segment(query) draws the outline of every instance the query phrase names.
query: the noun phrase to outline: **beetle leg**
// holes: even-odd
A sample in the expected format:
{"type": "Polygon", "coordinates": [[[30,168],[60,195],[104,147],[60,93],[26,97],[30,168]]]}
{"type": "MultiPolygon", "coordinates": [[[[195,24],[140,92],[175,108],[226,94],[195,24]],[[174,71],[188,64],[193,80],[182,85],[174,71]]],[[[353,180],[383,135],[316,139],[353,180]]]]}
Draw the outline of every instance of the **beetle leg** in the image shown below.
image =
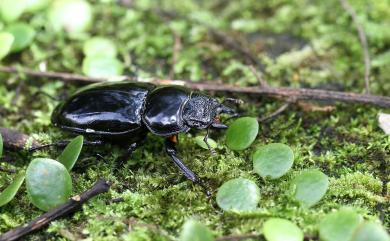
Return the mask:
{"type": "Polygon", "coordinates": [[[115,166],[114,171],[118,171],[121,167],[123,167],[126,161],[130,158],[132,154],[142,143],[140,142],[135,142],[131,144],[130,145],[127,149],[126,153],[125,154],[120,156],[116,161],[116,162],[115,166]]]}
{"type": "Polygon", "coordinates": [[[210,128],[207,128],[207,131],[205,136],[203,140],[207,146],[212,155],[216,155],[216,153],[214,149],[212,148],[208,142],[209,132],[210,128]]]}
{"type": "Polygon", "coordinates": [[[184,174],[186,178],[197,184],[201,186],[205,192],[207,196],[211,196],[211,193],[207,188],[199,179],[194,172],[189,169],[177,155],[177,151],[175,145],[176,144],[175,139],[178,138],[173,136],[171,137],[166,139],[165,143],[166,149],[167,154],[169,155],[175,164],[184,174]]]}
{"type": "MultiPolygon", "coordinates": [[[[44,149],[49,148],[54,146],[55,147],[63,147],[67,146],[70,142],[69,140],[64,140],[60,141],[53,143],[42,145],[35,147],[31,148],[27,151],[32,152],[44,149]]],[[[100,140],[92,141],[84,140],[83,143],[84,146],[98,146],[103,144],[104,143],[100,140]]]]}

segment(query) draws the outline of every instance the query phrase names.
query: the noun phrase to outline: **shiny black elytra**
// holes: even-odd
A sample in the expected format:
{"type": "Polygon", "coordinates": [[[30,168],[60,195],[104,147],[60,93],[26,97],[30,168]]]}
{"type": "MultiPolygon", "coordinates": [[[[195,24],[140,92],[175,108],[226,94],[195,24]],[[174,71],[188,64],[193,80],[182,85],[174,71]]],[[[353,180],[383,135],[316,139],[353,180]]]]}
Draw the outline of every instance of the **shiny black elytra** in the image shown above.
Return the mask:
{"type": "Polygon", "coordinates": [[[148,131],[159,136],[167,137],[165,143],[167,153],[188,179],[199,184],[197,176],[179,159],[175,146],[178,133],[187,132],[192,128],[208,130],[204,140],[211,151],[210,146],[207,141],[209,128],[224,129],[228,127],[219,122],[219,114],[224,113],[234,116],[238,116],[236,112],[213,98],[178,86],[169,86],[157,87],[149,83],[118,82],[114,83],[93,84],[83,88],[55,108],[52,117],[52,123],[63,130],[84,135],[88,139],[100,144],[107,142],[127,144],[130,154],[144,140],[148,131]]]}

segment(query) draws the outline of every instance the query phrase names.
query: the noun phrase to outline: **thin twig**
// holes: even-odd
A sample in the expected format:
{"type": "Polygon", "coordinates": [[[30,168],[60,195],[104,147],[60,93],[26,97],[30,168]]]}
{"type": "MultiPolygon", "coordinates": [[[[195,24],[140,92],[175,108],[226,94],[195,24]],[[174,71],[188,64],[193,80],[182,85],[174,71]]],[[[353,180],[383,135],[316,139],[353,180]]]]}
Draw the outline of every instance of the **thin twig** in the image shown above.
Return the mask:
{"type": "Polygon", "coordinates": [[[341,4],[345,11],[349,12],[348,13],[351,17],[357,29],[360,43],[361,43],[363,50],[364,59],[365,71],[364,80],[365,78],[365,86],[366,94],[370,94],[370,77],[371,61],[370,59],[368,45],[367,36],[364,29],[362,25],[359,21],[357,14],[354,8],[349,4],[348,0],[339,0],[341,4]]]}
{"type": "Polygon", "coordinates": [[[285,103],[277,109],[277,110],[270,114],[261,118],[258,118],[258,121],[261,122],[265,122],[273,119],[277,116],[284,112],[290,105],[292,103],[288,102],[286,103],[285,103]]]}
{"type": "MultiPolygon", "coordinates": [[[[292,98],[296,100],[309,101],[315,100],[338,101],[348,103],[364,104],[387,108],[390,108],[390,97],[356,93],[303,88],[279,87],[274,87],[264,88],[253,86],[255,87],[241,87],[224,84],[216,84],[217,80],[209,82],[194,82],[182,80],[156,79],[158,78],[145,79],[133,77],[123,76],[118,79],[145,82],[149,82],[158,85],[180,85],[192,89],[223,92],[249,94],[267,96],[280,99],[285,99],[287,100],[292,98]]],[[[104,78],[93,78],[74,74],[59,72],[42,72],[25,69],[20,69],[13,67],[8,67],[0,66],[0,72],[17,73],[21,71],[26,75],[44,78],[51,78],[61,80],[65,82],[84,83],[84,84],[97,82],[108,81],[104,78]]]]}
{"type": "Polygon", "coordinates": [[[225,33],[217,29],[213,28],[209,26],[206,26],[208,29],[209,34],[222,44],[228,48],[233,50],[246,60],[247,64],[259,66],[259,69],[263,70],[265,69],[264,65],[260,62],[256,56],[251,53],[248,49],[244,47],[238,42],[236,40],[229,36],[225,33]]]}
{"type": "Polygon", "coordinates": [[[180,36],[175,29],[171,28],[171,29],[174,39],[173,51],[172,56],[172,65],[170,71],[169,76],[171,79],[174,78],[175,70],[175,66],[177,62],[181,48],[182,48],[181,40],[180,36]]]}
{"type": "Polygon", "coordinates": [[[253,65],[250,65],[249,67],[251,71],[254,75],[258,81],[261,87],[266,88],[270,87],[269,86],[267,82],[263,77],[256,69],[253,65]]]}
{"type": "Polygon", "coordinates": [[[84,203],[93,197],[99,194],[107,192],[110,188],[110,184],[104,179],[99,179],[90,189],[86,191],[79,195],[73,197],[66,203],[46,213],[26,224],[11,230],[1,235],[0,236],[0,241],[11,241],[19,239],[35,231],[40,229],[45,226],[52,221],[59,218],[72,213],[79,209],[82,205],[84,203]]]}
{"type": "Polygon", "coordinates": [[[181,39],[180,35],[176,30],[175,28],[171,26],[168,18],[164,15],[158,15],[162,20],[169,28],[172,34],[174,43],[173,45],[172,52],[172,63],[171,68],[168,75],[170,79],[174,78],[174,72],[175,66],[177,62],[178,56],[179,58],[179,53],[182,47],[181,39]]]}

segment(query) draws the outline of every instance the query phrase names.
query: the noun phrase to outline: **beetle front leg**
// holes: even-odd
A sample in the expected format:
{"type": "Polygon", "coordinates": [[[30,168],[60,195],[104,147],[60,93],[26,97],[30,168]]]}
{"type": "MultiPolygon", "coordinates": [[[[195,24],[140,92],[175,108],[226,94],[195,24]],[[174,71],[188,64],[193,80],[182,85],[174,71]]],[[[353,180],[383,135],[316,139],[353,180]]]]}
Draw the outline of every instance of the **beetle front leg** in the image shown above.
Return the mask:
{"type": "Polygon", "coordinates": [[[166,139],[165,144],[167,154],[169,155],[175,164],[184,174],[186,178],[199,185],[203,188],[207,196],[211,196],[211,193],[204,185],[199,179],[194,172],[189,169],[177,155],[177,151],[175,145],[177,141],[177,136],[173,136],[171,137],[166,139]]]}

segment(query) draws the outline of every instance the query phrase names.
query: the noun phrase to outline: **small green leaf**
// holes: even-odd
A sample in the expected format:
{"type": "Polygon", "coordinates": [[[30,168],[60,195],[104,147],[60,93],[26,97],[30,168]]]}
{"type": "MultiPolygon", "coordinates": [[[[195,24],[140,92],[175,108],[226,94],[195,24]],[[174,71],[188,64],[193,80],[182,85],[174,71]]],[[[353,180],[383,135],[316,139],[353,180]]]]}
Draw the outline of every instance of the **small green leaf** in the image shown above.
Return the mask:
{"type": "Polygon", "coordinates": [[[51,0],[26,0],[26,12],[36,13],[45,8],[49,6],[49,4],[53,1],[51,0]]]}
{"type": "Polygon", "coordinates": [[[1,133],[0,135],[0,159],[2,157],[3,149],[3,139],[1,133]]]}
{"type": "MultiPolygon", "coordinates": [[[[196,136],[195,139],[196,144],[205,149],[208,149],[208,147],[204,141],[204,136],[196,136]]],[[[211,147],[211,148],[215,149],[217,147],[217,143],[213,140],[214,139],[208,138],[208,142],[211,147]]]]}
{"type": "Polygon", "coordinates": [[[226,211],[252,211],[256,209],[260,198],[260,190],[258,186],[253,181],[242,178],[238,178],[227,181],[223,184],[219,189],[216,197],[218,206],[222,209],[226,211]]]}
{"type": "Polygon", "coordinates": [[[58,32],[65,31],[71,35],[82,33],[86,31],[91,25],[93,16],[92,15],[92,10],[91,5],[87,2],[83,0],[55,0],[51,6],[48,13],[49,21],[54,30],[58,32]]]}
{"type": "Polygon", "coordinates": [[[196,221],[192,220],[187,220],[183,226],[183,229],[180,236],[179,241],[213,241],[215,240],[212,233],[211,232],[206,226],[196,221]]]}
{"type": "Polygon", "coordinates": [[[94,37],[87,40],[84,44],[83,51],[86,56],[89,57],[95,57],[97,56],[111,58],[115,58],[117,54],[117,50],[115,44],[110,39],[101,37],[94,37]]]}
{"type": "Polygon", "coordinates": [[[121,75],[123,72],[123,64],[118,60],[114,58],[110,58],[97,56],[95,57],[86,57],[83,61],[82,69],[84,74],[91,77],[102,77],[100,78],[109,77],[113,77],[121,75]]]}
{"type": "Polygon", "coordinates": [[[7,32],[0,32],[0,60],[4,58],[11,50],[12,45],[14,41],[14,38],[12,34],[7,32]]]}
{"type": "Polygon", "coordinates": [[[5,205],[11,201],[14,197],[22,184],[25,178],[25,175],[24,170],[17,175],[12,183],[1,193],[0,194],[0,207],[5,205]]]}
{"type": "Polygon", "coordinates": [[[348,209],[343,209],[338,211],[328,214],[323,218],[319,225],[319,232],[321,240],[326,241],[343,241],[350,240],[354,232],[361,222],[362,218],[358,214],[352,210],[348,209]]]}
{"type": "Polygon", "coordinates": [[[35,36],[35,30],[27,24],[23,23],[15,23],[7,27],[6,31],[12,34],[14,38],[14,41],[11,48],[11,52],[18,52],[29,46],[32,42],[35,36]]]}
{"type": "Polygon", "coordinates": [[[47,211],[60,205],[66,202],[70,196],[72,191],[72,183],[71,178],[65,166],[55,160],[44,158],[37,158],[32,160],[27,169],[26,176],[26,185],[29,198],[34,205],[42,210],[47,211]]]}
{"type": "Polygon", "coordinates": [[[79,156],[80,153],[83,145],[83,140],[84,140],[83,136],[80,135],[73,139],[65,148],[61,154],[58,158],[58,161],[64,165],[67,169],[69,171],[72,169],[79,156]]]}
{"type": "Polygon", "coordinates": [[[26,1],[24,0],[0,0],[0,17],[6,22],[12,22],[18,19],[23,13],[25,9],[25,5],[26,1]]]}
{"type": "Polygon", "coordinates": [[[314,205],[319,201],[320,201],[325,194],[328,188],[329,183],[328,178],[325,174],[318,170],[306,170],[296,176],[292,182],[294,192],[294,196],[296,200],[300,202],[302,206],[306,207],[310,207],[314,205]]]}
{"type": "Polygon", "coordinates": [[[380,224],[372,222],[365,222],[359,226],[355,231],[351,240],[352,241],[390,241],[390,237],[388,233],[386,231],[380,224]]]}
{"type": "Polygon", "coordinates": [[[294,159],[294,155],[292,149],[288,146],[284,144],[280,143],[272,143],[259,148],[257,150],[253,155],[253,159],[254,171],[262,177],[264,178],[269,177],[273,179],[279,178],[285,174],[292,167],[294,159]]]}
{"type": "Polygon", "coordinates": [[[259,129],[259,125],[257,119],[252,117],[242,117],[235,120],[229,127],[226,134],[226,143],[228,147],[232,150],[243,150],[249,147],[253,142],[256,138],[259,129]]]}
{"type": "Polygon", "coordinates": [[[303,241],[304,237],[304,235],[301,229],[295,224],[288,220],[279,218],[271,218],[264,223],[263,230],[264,235],[267,241],[303,241]]]}

